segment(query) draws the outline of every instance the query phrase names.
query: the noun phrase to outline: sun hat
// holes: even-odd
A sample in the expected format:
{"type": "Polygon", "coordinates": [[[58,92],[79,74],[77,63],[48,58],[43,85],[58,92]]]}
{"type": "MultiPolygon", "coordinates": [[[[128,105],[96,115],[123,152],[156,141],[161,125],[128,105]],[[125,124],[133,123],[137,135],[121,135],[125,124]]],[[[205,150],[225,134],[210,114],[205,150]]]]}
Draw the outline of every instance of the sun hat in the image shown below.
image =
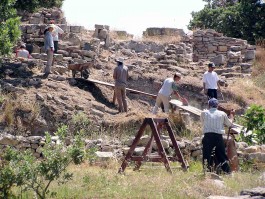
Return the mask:
{"type": "Polygon", "coordinates": [[[123,63],[124,62],[124,58],[120,57],[118,58],[116,58],[115,61],[118,62],[123,63]]]}
{"type": "Polygon", "coordinates": [[[208,65],[208,67],[212,67],[215,68],[215,64],[212,62],[211,61],[208,65]]]}
{"type": "Polygon", "coordinates": [[[217,107],[219,103],[217,99],[215,98],[211,98],[208,102],[209,106],[214,108],[218,108],[217,107]]]}
{"type": "Polygon", "coordinates": [[[51,26],[51,28],[55,28],[55,25],[53,24],[49,24],[48,27],[47,25],[45,29],[49,29],[51,26]]]}

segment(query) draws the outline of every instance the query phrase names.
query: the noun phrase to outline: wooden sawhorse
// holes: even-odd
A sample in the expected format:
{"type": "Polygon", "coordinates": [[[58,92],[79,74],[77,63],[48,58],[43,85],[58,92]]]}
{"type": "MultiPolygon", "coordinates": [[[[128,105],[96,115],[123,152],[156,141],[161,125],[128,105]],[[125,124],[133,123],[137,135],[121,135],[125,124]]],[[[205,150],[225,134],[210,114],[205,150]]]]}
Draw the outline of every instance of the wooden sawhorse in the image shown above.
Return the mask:
{"type": "Polygon", "coordinates": [[[181,167],[186,171],[188,168],[186,161],[185,161],[181,152],[178,145],[171,127],[169,123],[168,119],[151,118],[145,118],[127,154],[118,172],[120,173],[124,172],[125,169],[130,161],[136,161],[135,170],[139,169],[142,163],[142,161],[157,162],[163,162],[167,171],[171,172],[172,174],[172,171],[169,164],[169,160],[173,161],[177,161],[181,163],[181,167]],[[144,133],[144,131],[147,126],[148,125],[149,125],[151,129],[152,134],[150,139],[147,144],[141,156],[133,156],[133,153],[140,139],[144,133]],[[164,148],[161,142],[160,136],[160,132],[162,128],[162,127],[166,127],[167,131],[172,142],[175,153],[174,156],[167,156],[164,148]],[[155,141],[157,145],[158,151],[158,155],[151,155],[152,145],[153,141],[155,141]]]}

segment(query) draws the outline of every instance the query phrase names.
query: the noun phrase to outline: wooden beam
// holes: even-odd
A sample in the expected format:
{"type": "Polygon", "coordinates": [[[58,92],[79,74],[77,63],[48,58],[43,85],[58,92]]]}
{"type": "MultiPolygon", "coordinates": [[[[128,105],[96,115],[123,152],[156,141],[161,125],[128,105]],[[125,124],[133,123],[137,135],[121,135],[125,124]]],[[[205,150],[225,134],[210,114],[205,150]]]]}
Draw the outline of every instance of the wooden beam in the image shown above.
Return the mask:
{"type": "MultiPolygon", "coordinates": [[[[82,79],[82,81],[86,81],[102,85],[114,88],[116,86],[113,84],[97,80],[91,79],[90,78],[86,80],[84,79],[82,79]]],[[[141,94],[154,98],[156,98],[156,95],[144,92],[141,91],[128,88],[126,88],[126,92],[127,91],[134,94],[141,94]]]]}
{"type": "MultiPolygon", "coordinates": [[[[182,102],[178,100],[173,99],[175,100],[170,100],[170,104],[174,105],[180,109],[182,109],[199,117],[200,117],[202,110],[199,109],[195,107],[188,105],[189,106],[182,105],[182,102]]],[[[243,127],[244,126],[239,125],[235,123],[233,123],[235,127],[231,128],[231,133],[234,134],[239,134],[241,131],[243,127]]]]}

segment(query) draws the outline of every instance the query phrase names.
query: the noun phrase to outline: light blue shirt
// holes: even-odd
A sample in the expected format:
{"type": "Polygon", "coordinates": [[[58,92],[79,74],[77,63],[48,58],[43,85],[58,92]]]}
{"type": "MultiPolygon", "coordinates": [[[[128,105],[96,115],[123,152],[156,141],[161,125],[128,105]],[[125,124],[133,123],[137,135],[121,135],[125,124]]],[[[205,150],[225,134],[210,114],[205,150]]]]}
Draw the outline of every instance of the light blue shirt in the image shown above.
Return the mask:
{"type": "Polygon", "coordinates": [[[203,133],[208,133],[210,132],[219,134],[223,134],[225,133],[224,126],[225,125],[229,127],[233,127],[233,123],[229,120],[227,115],[225,112],[218,110],[216,109],[218,108],[210,108],[212,109],[202,111],[201,114],[201,121],[203,125],[203,133]]]}
{"type": "Polygon", "coordinates": [[[54,51],[54,45],[53,38],[51,32],[47,31],[45,34],[44,45],[45,51],[47,51],[51,49],[52,47],[54,51]]]}

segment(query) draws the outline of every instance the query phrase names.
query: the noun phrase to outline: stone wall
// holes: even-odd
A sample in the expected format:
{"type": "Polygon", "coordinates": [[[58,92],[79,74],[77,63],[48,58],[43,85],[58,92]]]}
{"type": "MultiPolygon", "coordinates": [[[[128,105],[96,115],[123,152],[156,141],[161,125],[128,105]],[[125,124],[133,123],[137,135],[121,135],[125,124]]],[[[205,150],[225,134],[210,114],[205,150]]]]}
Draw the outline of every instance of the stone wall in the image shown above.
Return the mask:
{"type": "Polygon", "coordinates": [[[48,8],[43,8],[38,11],[34,13],[30,13],[23,11],[18,11],[18,15],[21,16],[21,20],[23,23],[23,24],[27,23],[28,24],[46,24],[50,23],[51,20],[53,20],[58,24],[66,24],[66,19],[63,14],[62,10],[58,8],[46,9],[48,8]]]}
{"type": "Polygon", "coordinates": [[[206,60],[210,60],[214,61],[219,60],[217,65],[220,65],[226,63],[231,66],[237,63],[252,61],[255,57],[255,47],[248,44],[246,40],[239,39],[228,37],[223,36],[223,34],[210,29],[206,30],[200,30],[194,31],[192,40],[193,46],[193,61],[206,60]],[[219,59],[215,58],[219,55],[219,59]]]}
{"type": "Polygon", "coordinates": [[[95,28],[94,37],[100,39],[100,40],[105,42],[105,47],[109,47],[111,42],[110,38],[109,27],[108,25],[103,25],[95,24],[95,28]]]}
{"type": "MultiPolygon", "coordinates": [[[[34,156],[38,158],[42,156],[42,148],[45,143],[45,137],[41,136],[30,136],[26,137],[20,136],[16,136],[8,134],[0,134],[0,151],[7,146],[11,146],[19,150],[31,150],[34,156]]],[[[127,153],[132,143],[135,138],[133,137],[127,140],[124,144],[117,142],[105,141],[101,139],[93,140],[84,140],[86,148],[97,147],[99,150],[99,152],[108,152],[113,154],[112,157],[117,157],[117,155],[121,157],[127,153]]],[[[265,145],[258,146],[249,146],[243,142],[236,143],[238,153],[240,158],[242,158],[259,162],[265,163],[265,145]]],[[[201,160],[202,156],[202,152],[201,137],[194,137],[192,141],[181,139],[181,138],[177,140],[178,145],[182,153],[186,157],[191,157],[195,159],[201,160]]],[[[148,136],[142,136],[135,150],[134,155],[141,155],[144,150],[146,145],[151,138],[148,136]]],[[[161,142],[166,151],[170,151],[173,150],[173,146],[169,136],[161,135],[161,142]]],[[[52,136],[52,141],[54,144],[58,144],[61,142],[57,136],[52,136]]],[[[153,143],[152,147],[153,151],[157,151],[157,145],[153,143]]],[[[70,138],[67,142],[68,145],[72,144],[70,138]]]]}
{"type": "Polygon", "coordinates": [[[172,28],[159,28],[153,27],[155,28],[148,28],[143,32],[143,36],[148,36],[146,37],[151,36],[179,36],[181,37],[186,35],[184,31],[182,29],[172,28]]]}

